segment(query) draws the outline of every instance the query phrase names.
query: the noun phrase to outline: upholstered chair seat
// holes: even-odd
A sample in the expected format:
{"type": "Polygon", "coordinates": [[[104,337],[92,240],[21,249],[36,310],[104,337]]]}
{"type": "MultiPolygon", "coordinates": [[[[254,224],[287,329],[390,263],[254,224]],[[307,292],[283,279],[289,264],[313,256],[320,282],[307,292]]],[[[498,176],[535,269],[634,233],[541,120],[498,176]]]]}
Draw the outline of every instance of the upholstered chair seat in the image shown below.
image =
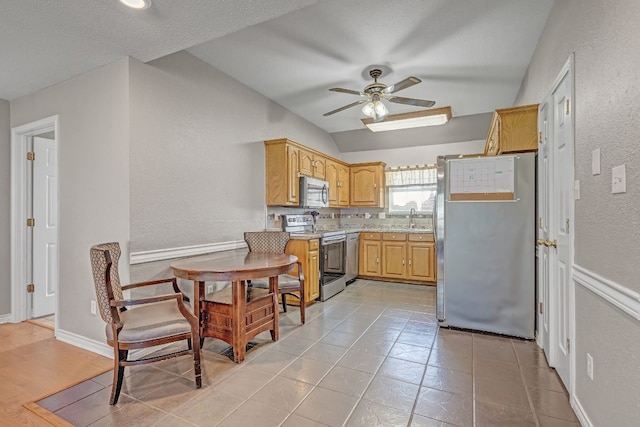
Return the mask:
{"type": "MultiPolygon", "coordinates": [[[[191,325],[177,308],[175,302],[171,301],[145,305],[125,311],[119,314],[122,327],[118,335],[118,341],[121,343],[128,343],[161,339],[168,339],[183,334],[187,334],[191,332],[191,325]]],[[[110,325],[106,325],[105,328],[106,335],[109,340],[113,340],[113,329],[110,325]]]]}

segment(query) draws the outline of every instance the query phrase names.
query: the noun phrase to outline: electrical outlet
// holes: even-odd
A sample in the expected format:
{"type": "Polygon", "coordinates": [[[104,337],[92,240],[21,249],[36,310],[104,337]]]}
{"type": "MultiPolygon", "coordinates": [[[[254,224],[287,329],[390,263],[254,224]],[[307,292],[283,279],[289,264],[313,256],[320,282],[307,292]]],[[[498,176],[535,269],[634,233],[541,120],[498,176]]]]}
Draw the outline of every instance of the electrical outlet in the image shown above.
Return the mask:
{"type": "Polygon", "coordinates": [[[92,315],[96,315],[97,311],[96,301],[95,300],[91,300],[90,311],[92,315]]]}
{"type": "Polygon", "coordinates": [[[587,354],[587,374],[590,379],[593,380],[593,360],[592,356],[588,353],[587,354]]]}
{"type": "Polygon", "coordinates": [[[207,289],[206,293],[209,294],[213,293],[214,291],[214,285],[212,284],[207,284],[207,289]]]}
{"type": "Polygon", "coordinates": [[[619,193],[626,193],[626,165],[623,164],[612,168],[612,193],[616,194],[619,193]]]}

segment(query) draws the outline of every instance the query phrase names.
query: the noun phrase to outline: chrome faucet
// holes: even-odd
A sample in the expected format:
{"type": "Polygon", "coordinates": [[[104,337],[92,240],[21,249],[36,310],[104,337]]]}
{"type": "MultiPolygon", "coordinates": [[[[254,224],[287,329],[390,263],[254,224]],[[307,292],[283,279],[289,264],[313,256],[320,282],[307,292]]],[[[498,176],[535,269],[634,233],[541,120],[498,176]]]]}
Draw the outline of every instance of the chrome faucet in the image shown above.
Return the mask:
{"type": "Polygon", "coordinates": [[[415,224],[416,225],[414,221],[415,217],[415,208],[411,208],[410,210],[409,219],[409,228],[411,229],[415,228],[415,224]]]}

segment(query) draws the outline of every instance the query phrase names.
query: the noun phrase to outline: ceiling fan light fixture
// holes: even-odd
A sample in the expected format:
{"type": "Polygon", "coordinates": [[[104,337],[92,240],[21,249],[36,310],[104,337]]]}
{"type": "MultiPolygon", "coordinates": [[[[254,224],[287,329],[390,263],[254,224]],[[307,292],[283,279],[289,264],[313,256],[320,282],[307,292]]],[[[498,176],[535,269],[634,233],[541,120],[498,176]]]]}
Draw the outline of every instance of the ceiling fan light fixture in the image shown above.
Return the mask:
{"type": "Polygon", "coordinates": [[[363,114],[368,117],[374,117],[375,115],[375,107],[373,102],[368,102],[363,106],[362,111],[363,114]]]}
{"type": "Polygon", "coordinates": [[[150,0],[119,0],[121,3],[131,8],[139,10],[147,9],[151,5],[150,0]]]}
{"type": "Polygon", "coordinates": [[[377,122],[370,118],[360,120],[373,132],[404,129],[419,127],[441,125],[447,123],[451,118],[451,106],[440,108],[407,113],[396,114],[387,116],[382,120],[377,122]]]}
{"type": "Polygon", "coordinates": [[[378,101],[374,102],[374,108],[376,115],[376,116],[381,117],[386,116],[389,112],[387,108],[382,101],[378,101]]]}

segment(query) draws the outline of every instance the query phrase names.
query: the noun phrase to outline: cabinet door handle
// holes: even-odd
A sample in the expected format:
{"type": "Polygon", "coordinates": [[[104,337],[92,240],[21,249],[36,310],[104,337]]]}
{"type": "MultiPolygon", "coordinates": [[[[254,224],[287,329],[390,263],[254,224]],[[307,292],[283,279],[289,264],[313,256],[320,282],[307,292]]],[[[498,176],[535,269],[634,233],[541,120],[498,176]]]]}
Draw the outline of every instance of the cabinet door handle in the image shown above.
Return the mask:
{"type": "Polygon", "coordinates": [[[411,266],[412,265],[412,261],[410,258],[408,261],[408,265],[411,266]]]}
{"type": "Polygon", "coordinates": [[[379,259],[378,256],[376,259],[376,263],[379,263],[379,259]]]}
{"type": "Polygon", "coordinates": [[[402,265],[405,265],[405,259],[402,260],[402,265]]]}

